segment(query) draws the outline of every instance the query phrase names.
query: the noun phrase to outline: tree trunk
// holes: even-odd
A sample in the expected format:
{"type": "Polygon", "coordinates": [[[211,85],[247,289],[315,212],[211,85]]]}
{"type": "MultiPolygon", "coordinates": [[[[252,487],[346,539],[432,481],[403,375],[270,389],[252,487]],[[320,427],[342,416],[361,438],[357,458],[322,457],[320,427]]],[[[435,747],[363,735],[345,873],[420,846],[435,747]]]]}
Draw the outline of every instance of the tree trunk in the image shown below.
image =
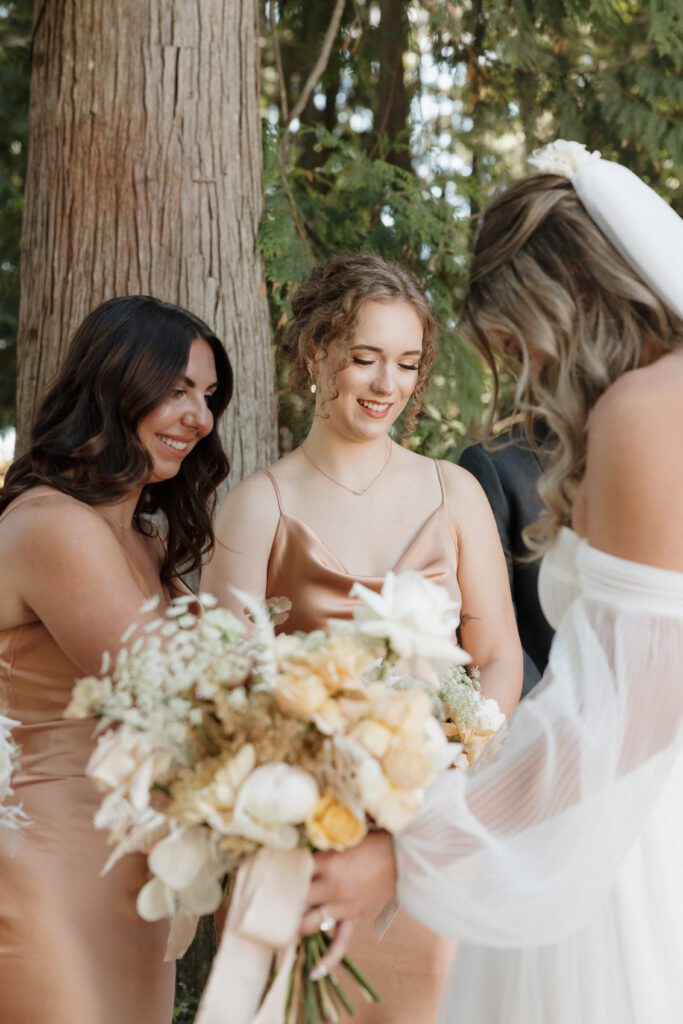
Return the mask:
{"type": "MultiPolygon", "coordinates": [[[[22,287],[18,344],[18,451],[25,450],[35,407],[61,360],[70,335],[89,310],[109,296],[145,293],[185,306],[208,322],[225,344],[236,373],[236,392],[221,432],[232,464],[231,483],[276,457],[276,412],[268,309],[255,242],[262,206],[262,176],[258,81],[259,59],[256,0],[55,0],[37,5],[31,91],[29,150],[22,243],[22,287]]],[[[180,991],[192,1001],[200,992],[213,950],[213,927],[205,921],[179,973],[180,991]]]]}
{"type": "Polygon", "coordinates": [[[225,344],[236,372],[236,393],[222,430],[232,466],[231,484],[276,456],[276,417],[268,309],[255,242],[262,205],[262,177],[258,85],[257,0],[54,0],[37,4],[31,91],[29,152],[22,243],[22,291],[19,322],[18,450],[25,449],[35,406],[58,367],[70,335],[86,313],[104,299],[117,295],[145,293],[185,306],[208,322],[225,344]]]}

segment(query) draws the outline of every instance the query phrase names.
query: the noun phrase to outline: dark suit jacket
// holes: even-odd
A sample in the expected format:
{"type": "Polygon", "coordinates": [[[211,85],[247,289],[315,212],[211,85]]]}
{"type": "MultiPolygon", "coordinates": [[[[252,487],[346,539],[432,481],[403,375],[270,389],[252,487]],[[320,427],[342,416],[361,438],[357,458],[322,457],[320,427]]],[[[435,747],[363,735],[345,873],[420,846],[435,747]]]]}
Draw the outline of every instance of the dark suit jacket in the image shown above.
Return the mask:
{"type": "Polygon", "coordinates": [[[522,538],[522,529],[537,518],[541,510],[541,501],[537,491],[537,481],[542,472],[542,463],[538,455],[528,447],[522,430],[518,427],[497,437],[487,449],[478,444],[468,447],[461,456],[460,465],[473,474],[482,486],[492,507],[505,555],[521,641],[524,652],[523,696],[537,683],[546,667],[553,631],[542,613],[538,597],[538,575],[540,562],[522,563],[518,558],[529,553],[522,538]]]}

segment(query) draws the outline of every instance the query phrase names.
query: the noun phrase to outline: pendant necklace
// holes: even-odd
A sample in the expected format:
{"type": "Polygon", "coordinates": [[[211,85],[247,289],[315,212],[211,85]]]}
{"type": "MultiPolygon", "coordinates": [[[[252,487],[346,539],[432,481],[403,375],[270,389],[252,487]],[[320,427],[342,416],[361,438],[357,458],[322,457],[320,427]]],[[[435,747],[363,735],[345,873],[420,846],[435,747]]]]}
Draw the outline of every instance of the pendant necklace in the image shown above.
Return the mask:
{"type": "Polygon", "coordinates": [[[393,445],[389,437],[389,448],[387,458],[379,471],[366,486],[361,489],[354,489],[342,483],[331,476],[317,465],[311,458],[306,451],[304,443],[299,447],[305,458],[314,469],[334,484],[355,496],[361,496],[365,494],[379,478],[388,466],[393,450],[393,445]]]}

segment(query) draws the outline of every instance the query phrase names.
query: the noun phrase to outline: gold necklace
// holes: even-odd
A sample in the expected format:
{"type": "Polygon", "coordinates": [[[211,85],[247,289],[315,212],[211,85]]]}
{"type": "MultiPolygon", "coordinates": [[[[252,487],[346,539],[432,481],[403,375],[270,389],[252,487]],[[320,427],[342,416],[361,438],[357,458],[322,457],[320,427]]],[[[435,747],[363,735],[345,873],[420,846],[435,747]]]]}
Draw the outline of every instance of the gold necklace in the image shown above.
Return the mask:
{"type": "Polygon", "coordinates": [[[117,525],[122,529],[129,532],[134,530],[135,526],[134,522],[127,524],[119,520],[112,517],[107,516],[101,509],[100,514],[102,518],[103,518],[111,524],[117,525]]]}
{"type": "Polygon", "coordinates": [[[389,437],[389,448],[387,458],[379,471],[365,487],[361,489],[354,489],[342,483],[331,476],[317,465],[310,457],[306,451],[303,443],[301,446],[302,454],[314,469],[337,486],[356,496],[360,496],[364,495],[383,473],[387,467],[391,458],[393,449],[393,445],[389,437]]]}

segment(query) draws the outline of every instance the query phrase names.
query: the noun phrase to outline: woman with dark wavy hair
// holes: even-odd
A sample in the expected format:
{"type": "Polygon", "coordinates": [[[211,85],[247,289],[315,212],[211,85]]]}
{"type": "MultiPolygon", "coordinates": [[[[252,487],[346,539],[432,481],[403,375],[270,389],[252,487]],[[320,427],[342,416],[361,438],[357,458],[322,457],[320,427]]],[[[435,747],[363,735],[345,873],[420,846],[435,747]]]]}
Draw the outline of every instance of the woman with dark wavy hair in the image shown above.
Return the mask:
{"type": "Polygon", "coordinates": [[[35,417],[29,450],[12,465],[0,494],[0,563],[4,569],[0,600],[0,705],[22,724],[15,732],[23,751],[14,793],[32,822],[14,858],[0,848],[0,979],[4,1024],[44,1021],[65,1024],[169,1024],[173,1008],[174,969],[164,962],[165,926],[143,922],[135,913],[134,894],[145,881],[145,858],[124,857],[103,880],[98,876],[107,858],[106,839],[91,824],[99,800],[83,771],[93,747],[93,722],[62,719],[75,677],[99,671],[103,650],[115,651],[126,628],[155,614],[139,611],[148,598],[157,597],[163,607],[183,586],[179,574],[195,570],[214,544],[211,520],[217,485],[227,476],[228,464],[215,428],[232,395],[232,370],[222,344],[205,324],[189,312],[145,295],[112,299],[94,310],[77,330],[63,364],[35,417]]]}
{"type": "MultiPolygon", "coordinates": [[[[228,584],[269,598],[286,597],[293,603],[290,616],[279,628],[285,632],[323,628],[329,618],[349,618],[355,601],[348,592],[356,581],[378,591],[387,572],[416,571],[445,588],[462,614],[463,643],[481,669],[482,688],[509,712],[517,702],[521,686],[521,654],[502,550],[488,502],[475,479],[455,465],[426,458],[392,439],[392,428],[405,409],[408,430],[414,420],[436,354],[435,324],[426,295],[405,267],[369,252],[337,254],[313,272],[295,295],[286,351],[294,381],[303,393],[315,390],[314,422],[304,443],[273,466],[243,481],[225,499],[218,519],[216,553],[203,578],[203,587],[230,603],[228,584]]],[[[383,888],[377,887],[378,903],[366,905],[363,926],[351,951],[383,993],[383,1006],[358,1009],[358,1024],[428,1024],[433,1020],[452,954],[452,946],[402,914],[378,946],[372,921],[382,906],[383,888]]],[[[313,913],[317,925],[328,915],[318,906],[313,913]]],[[[364,863],[365,876],[372,878],[372,864],[364,863]]]]}

